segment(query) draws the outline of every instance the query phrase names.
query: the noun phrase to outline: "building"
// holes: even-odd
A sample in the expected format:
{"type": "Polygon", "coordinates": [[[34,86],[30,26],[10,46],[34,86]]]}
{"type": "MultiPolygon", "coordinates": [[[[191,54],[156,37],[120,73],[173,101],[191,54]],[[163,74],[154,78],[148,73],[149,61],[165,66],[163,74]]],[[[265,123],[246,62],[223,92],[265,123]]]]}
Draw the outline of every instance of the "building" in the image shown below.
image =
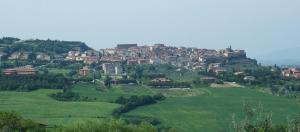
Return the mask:
{"type": "Polygon", "coordinates": [[[84,57],[84,63],[88,64],[97,63],[100,61],[100,57],[98,56],[88,56],[84,57]]]}
{"type": "Polygon", "coordinates": [[[36,75],[38,71],[35,69],[31,67],[33,66],[28,65],[27,66],[21,67],[10,69],[6,69],[2,72],[6,75],[36,75]]]}
{"type": "Polygon", "coordinates": [[[120,75],[124,73],[122,72],[124,72],[122,67],[120,63],[118,63],[114,65],[115,67],[115,73],[114,74],[116,75],[120,75]]]}
{"type": "Polygon", "coordinates": [[[6,75],[16,75],[17,73],[16,69],[6,69],[2,72],[6,75]]]}
{"type": "Polygon", "coordinates": [[[243,50],[233,50],[231,47],[230,45],[230,47],[225,49],[226,50],[222,50],[219,52],[225,56],[225,57],[230,58],[245,58],[246,56],[246,52],[243,50]]]}
{"type": "Polygon", "coordinates": [[[288,68],[290,69],[283,70],[282,73],[283,76],[288,77],[300,78],[300,70],[299,70],[295,68],[288,68]]]}
{"type": "Polygon", "coordinates": [[[203,77],[199,79],[202,81],[208,83],[215,83],[217,80],[217,78],[213,77],[203,77]]]}
{"type": "Polygon", "coordinates": [[[40,60],[49,61],[51,60],[51,58],[48,54],[42,53],[37,53],[36,58],[36,59],[40,60]]]}
{"type": "Polygon", "coordinates": [[[257,79],[253,76],[246,76],[242,79],[245,81],[255,81],[257,79]]]}
{"type": "Polygon", "coordinates": [[[117,47],[117,49],[127,49],[128,50],[130,48],[136,47],[139,45],[135,44],[118,44],[117,47]]]}
{"type": "Polygon", "coordinates": [[[27,52],[15,52],[11,54],[8,59],[13,60],[19,59],[22,60],[27,60],[29,57],[29,53],[27,52]]]}
{"type": "Polygon", "coordinates": [[[102,68],[104,72],[104,74],[109,75],[111,75],[115,73],[115,68],[114,64],[110,63],[103,63],[102,66],[102,68]]]}
{"type": "Polygon", "coordinates": [[[127,63],[129,65],[134,65],[138,64],[138,61],[136,60],[128,60],[127,63]]]}
{"type": "Polygon", "coordinates": [[[159,83],[170,83],[172,81],[166,78],[155,78],[150,82],[159,83]]]}
{"type": "Polygon", "coordinates": [[[149,64],[150,62],[150,60],[148,59],[139,59],[138,62],[138,64],[149,64]]]}
{"type": "Polygon", "coordinates": [[[82,76],[88,76],[89,74],[90,68],[89,70],[88,66],[84,66],[83,68],[79,70],[79,74],[82,76]]]}

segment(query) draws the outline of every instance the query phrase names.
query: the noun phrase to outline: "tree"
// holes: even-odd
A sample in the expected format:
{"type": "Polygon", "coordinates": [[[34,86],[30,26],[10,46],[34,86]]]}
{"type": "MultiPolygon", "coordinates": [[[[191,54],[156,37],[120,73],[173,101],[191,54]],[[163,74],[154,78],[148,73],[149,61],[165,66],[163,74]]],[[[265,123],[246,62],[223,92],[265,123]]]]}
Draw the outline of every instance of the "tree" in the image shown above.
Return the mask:
{"type": "Polygon", "coordinates": [[[68,76],[72,77],[73,76],[77,74],[77,71],[73,70],[71,70],[68,74],[68,76]]]}
{"type": "Polygon", "coordinates": [[[0,112],[0,130],[1,132],[18,131],[24,132],[29,131],[45,131],[45,129],[40,126],[40,124],[33,122],[35,121],[23,119],[19,114],[12,112],[0,112]]]}
{"type": "Polygon", "coordinates": [[[111,84],[112,78],[109,76],[107,74],[104,80],[104,84],[107,88],[111,88],[111,84]]]}

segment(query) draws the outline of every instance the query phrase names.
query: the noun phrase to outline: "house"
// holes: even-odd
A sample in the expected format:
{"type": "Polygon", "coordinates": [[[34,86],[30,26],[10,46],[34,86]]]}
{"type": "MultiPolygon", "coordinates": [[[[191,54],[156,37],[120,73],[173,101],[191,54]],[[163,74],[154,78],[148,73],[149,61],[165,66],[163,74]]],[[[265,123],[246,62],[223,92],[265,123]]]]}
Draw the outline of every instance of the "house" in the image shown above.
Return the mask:
{"type": "Polygon", "coordinates": [[[38,60],[50,61],[51,59],[51,58],[48,54],[44,53],[37,53],[36,58],[38,60]]]}
{"type": "Polygon", "coordinates": [[[15,75],[17,73],[16,70],[17,69],[7,69],[3,70],[3,73],[6,75],[15,75]]]}
{"type": "Polygon", "coordinates": [[[136,60],[128,60],[127,63],[129,65],[134,65],[138,64],[138,61],[136,60]]]}
{"type": "Polygon", "coordinates": [[[68,60],[76,60],[77,57],[80,57],[80,51],[69,51],[65,59],[68,60]]]}
{"type": "Polygon", "coordinates": [[[84,66],[83,68],[79,70],[79,74],[82,76],[88,76],[89,74],[90,69],[89,68],[88,66],[84,66]]]}
{"type": "Polygon", "coordinates": [[[172,81],[166,78],[153,78],[155,79],[151,80],[151,82],[158,83],[170,83],[172,81]]]}
{"type": "Polygon", "coordinates": [[[88,64],[97,63],[100,61],[100,57],[98,56],[88,56],[84,58],[84,63],[88,64]]]}
{"type": "Polygon", "coordinates": [[[32,65],[27,65],[27,66],[15,68],[13,69],[6,69],[2,72],[6,75],[36,75],[38,71],[31,66],[32,65]]]}
{"type": "Polygon", "coordinates": [[[115,64],[115,75],[120,75],[124,73],[123,69],[120,63],[116,63],[118,64],[115,64]]]}
{"type": "Polygon", "coordinates": [[[104,74],[109,75],[111,75],[115,73],[115,69],[114,64],[110,63],[103,63],[102,66],[103,71],[104,69],[104,74]]]}
{"type": "Polygon", "coordinates": [[[213,70],[217,75],[220,74],[225,73],[227,70],[223,68],[218,68],[213,70]]]}
{"type": "Polygon", "coordinates": [[[11,54],[8,59],[13,60],[18,59],[23,60],[27,60],[29,57],[29,53],[27,52],[15,52],[11,54]]]}
{"type": "Polygon", "coordinates": [[[244,81],[255,81],[257,79],[253,76],[246,76],[242,79],[244,79],[244,81]]]}
{"type": "Polygon", "coordinates": [[[217,78],[213,77],[201,77],[200,80],[204,82],[211,83],[213,83],[217,81],[217,78]]]}
{"type": "Polygon", "coordinates": [[[238,76],[239,75],[243,75],[245,73],[243,72],[235,72],[234,75],[238,76]]]}
{"type": "Polygon", "coordinates": [[[282,71],[282,75],[285,77],[289,77],[300,78],[300,70],[299,70],[295,68],[290,68],[282,71]]]}
{"type": "Polygon", "coordinates": [[[138,64],[149,64],[151,62],[147,59],[139,59],[138,62],[138,64]]]}

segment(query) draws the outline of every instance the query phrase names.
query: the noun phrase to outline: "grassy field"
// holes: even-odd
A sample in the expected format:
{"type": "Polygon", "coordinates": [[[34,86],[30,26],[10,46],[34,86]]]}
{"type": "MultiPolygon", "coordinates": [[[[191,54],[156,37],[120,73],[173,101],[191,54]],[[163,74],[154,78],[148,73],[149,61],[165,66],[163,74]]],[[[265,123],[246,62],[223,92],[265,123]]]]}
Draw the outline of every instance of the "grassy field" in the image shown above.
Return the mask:
{"type": "Polygon", "coordinates": [[[41,123],[52,125],[60,125],[75,122],[73,121],[90,120],[97,118],[109,117],[112,110],[119,106],[118,105],[104,102],[61,102],[54,100],[46,95],[55,92],[59,92],[56,90],[40,90],[32,92],[0,92],[0,111],[14,111],[20,114],[26,118],[32,119],[37,121],[41,123]]]}
{"type": "Polygon", "coordinates": [[[247,102],[257,106],[260,102],[266,111],[272,112],[273,118],[274,123],[287,123],[287,118],[295,114],[299,111],[299,105],[294,101],[288,99],[284,97],[278,97],[271,95],[258,92],[254,90],[239,88],[229,88],[221,89],[208,88],[200,90],[208,93],[198,96],[174,97],[170,97],[166,100],[150,106],[141,107],[128,113],[127,115],[132,116],[153,117],[157,117],[162,121],[164,125],[172,126],[179,130],[188,132],[193,131],[207,131],[205,132],[227,131],[230,127],[232,119],[232,115],[235,114],[238,116],[242,114],[243,106],[243,102],[247,102]]]}
{"type": "Polygon", "coordinates": [[[124,85],[114,86],[110,89],[106,89],[102,87],[104,86],[99,85],[87,84],[80,84],[73,87],[73,92],[79,93],[82,96],[90,97],[92,98],[96,98],[97,101],[111,102],[115,100],[119,97],[121,96],[128,97],[132,95],[147,95],[155,93],[154,91],[148,88],[142,87],[135,85],[124,85]],[[97,88],[99,89],[100,87],[100,90],[96,90],[97,88]]]}
{"type": "Polygon", "coordinates": [[[114,86],[110,89],[103,89],[102,85],[84,84],[79,84],[73,87],[73,92],[79,93],[82,96],[96,98],[96,100],[92,102],[62,102],[56,101],[48,97],[47,95],[54,92],[58,92],[58,90],[40,90],[32,92],[0,92],[0,111],[16,111],[26,118],[33,119],[42,123],[53,125],[64,125],[75,121],[90,120],[98,118],[102,119],[103,118],[111,117],[112,110],[118,107],[118,104],[109,103],[120,96],[143,95],[149,94],[162,93],[166,95],[168,99],[153,105],[140,107],[126,114],[128,116],[154,117],[161,120],[163,126],[167,126],[174,127],[180,131],[205,131],[209,132],[222,131],[228,131],[234,112],[237,116],[241,115],[243,107],[243,102],[249,102],[256,106],[260,103],[264,106],[265,110],[272,112],[274,123],[286,123],[288,117],[296,114],[299,110],[299,106],[296,101],[283,97],[279,97],[253,90],[244,88],[204,88],[185,90],[169,90],[151,89],[143,86],[131,85],[122,85],[114,86]]]}
{"type": "Polygon", "coordinates": [[[60,74],[66,75],[72,70],[68,69],[64,69],[52,68],[48,68],[49,72],[49,73],[60,74]]]}

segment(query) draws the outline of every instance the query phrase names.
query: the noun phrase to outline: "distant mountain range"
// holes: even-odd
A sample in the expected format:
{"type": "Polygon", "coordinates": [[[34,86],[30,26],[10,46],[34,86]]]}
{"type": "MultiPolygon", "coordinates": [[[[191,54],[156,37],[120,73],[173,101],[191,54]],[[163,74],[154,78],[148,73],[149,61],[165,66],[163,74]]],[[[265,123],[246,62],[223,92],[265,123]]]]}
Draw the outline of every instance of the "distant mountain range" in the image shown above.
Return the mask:
{"type": "Polygon", "coordinates": [[[273,64],[282,65],[300,65],[300,47],[296,47],[294,48],[284,49],[272,52],[265,54],[260,55],[256,57],[258,61],[259,62],[265,65],[275,65],[273,64]]]}

